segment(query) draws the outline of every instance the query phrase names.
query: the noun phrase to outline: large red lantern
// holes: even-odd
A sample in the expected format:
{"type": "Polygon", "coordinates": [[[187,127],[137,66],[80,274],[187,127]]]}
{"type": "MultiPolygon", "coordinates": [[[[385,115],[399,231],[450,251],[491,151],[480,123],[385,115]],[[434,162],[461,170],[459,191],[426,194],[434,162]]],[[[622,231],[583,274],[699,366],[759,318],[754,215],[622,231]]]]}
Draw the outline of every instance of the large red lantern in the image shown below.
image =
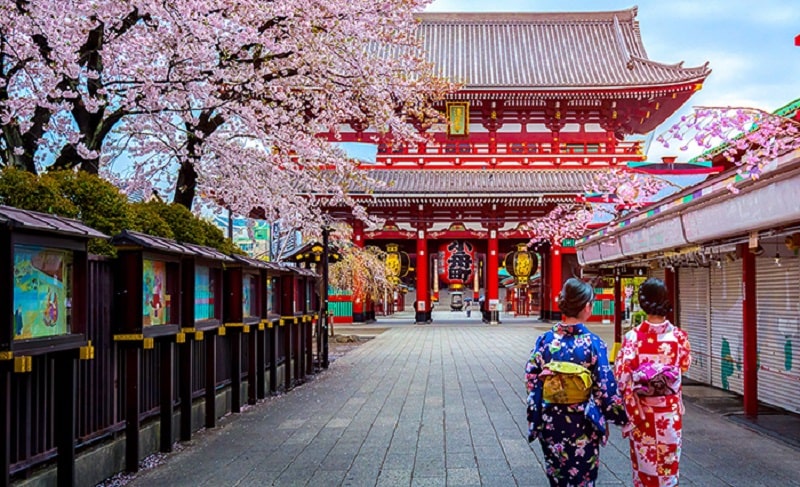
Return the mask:
{"type": "Polygon", "coordinates": [[[440,280],[448,285],[451,289],[458,289],[472,282],[475,268],[475,250],[473,245],[469,242],[459,240],[455,240],[450,242],[442,244],[439,248],[438,255],[438,276],[440,280]]]}
{"type": "Polygon", "coordinates": [[[527,245],[523,244],[517,244],[517,250],[507,254],[504,260],[504,266],[507,272],[516,279],[517,285],[521,287],[526,286],[530,278],[536,271],[538,267],[538,259],[535,253],[529,251],[527,245]]]}

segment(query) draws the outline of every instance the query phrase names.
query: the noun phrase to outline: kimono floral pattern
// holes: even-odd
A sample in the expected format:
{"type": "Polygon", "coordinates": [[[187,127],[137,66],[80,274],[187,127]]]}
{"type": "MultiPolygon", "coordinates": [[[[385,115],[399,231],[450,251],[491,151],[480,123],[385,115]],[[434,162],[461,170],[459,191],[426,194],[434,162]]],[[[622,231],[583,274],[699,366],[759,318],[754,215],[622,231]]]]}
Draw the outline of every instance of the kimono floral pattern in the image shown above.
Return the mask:
{"type": "Polygon", "coordinates": [[[690,366],[690,347],[687,334],[667,321],[660,324],[651,324],[646,321],[624,336],[622,346],[616,359],[615,370],[630,422],[623,430],[623,436],[629,437],[634,486],[665,487],[678,485],[683,408],[680,375],[673,379],[663,395],[644,395],[637,392],[641,389],[641,377],[646,375],[652,370],[679,370],[684,374],[690,366]]]}
{"type": "Polygon", "coordinates": [[[621,397],[617,394],[617,385],[609,363],[606,344],[582,324],[568,325],[558,324],[539,337],[526,366],[527,392],[527,415],[530,440],[539,438],[546,463],[546,472],[551,486],[593,486],[597,477],[600,445],[607,439],[607,421],[625,425],[626,419],[621,397]],[[541,375],[544,365],[554,360],[572,362],[582,365],[592,372],[592,394],[586,402],[577,404],[551,404],[543,400],[543,383],[541,375]]]}

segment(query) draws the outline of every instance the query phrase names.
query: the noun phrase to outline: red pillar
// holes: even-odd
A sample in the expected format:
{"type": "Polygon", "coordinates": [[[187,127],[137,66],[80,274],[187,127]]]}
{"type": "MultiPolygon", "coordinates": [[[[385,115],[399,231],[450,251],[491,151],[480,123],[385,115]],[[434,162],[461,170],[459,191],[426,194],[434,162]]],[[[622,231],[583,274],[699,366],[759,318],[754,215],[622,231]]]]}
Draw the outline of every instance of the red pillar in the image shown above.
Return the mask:
{"type": "Polygon", "coordinates": [[[558,296],[561,290],[562,284],[562,266],[561,247],[558,245],[552,245],[550,253],[550,301],[549,306],[552,310],[551,319],[556,320],[561,320],[561,313],[556,305],[558,296]]]}
{"type": "Polygon", "coordinates": [[[743,351],[743,388],[744,410],[745,415],[749,417],[756,417],[758,410],[757,375],[757,328],[756,313],[757,309],[756,294],[756,282],[755,255],[748,248],[748,244],[741,244],[739,249],[743,259],[743,271],[742,275],[743,285],[743,327],[742,331],[743,351]]]}
{"type": "Polygon", "coordinates": [[[416,290],[417,294],[415,307],[416,311],[415,321],[418,323],[423,323],[430,320],[430,294],[428,280],[428,263],[427,240],[424,230],[418,230],[416,245],[416,290]]]}
{"type": "Polygon", "coordinates": [[[490,324],[497,324],[499,320],[499,314],[496,309],[499,304],[499,279],[498,275],[499,267],[499,243],[497,235],[497,230],[495,226],[490,226],[489,231],[489,237],[487,249],[486,266],[487,277],[486,302],[489,312],[490,324]]]}
{"type": "MultiPolygon", "coordinates": [[[[354,289],[353,298],[353,322],[357,322],[361,323],[366,322],[365,303],[365,298],[358,289],[354,289]]],[[[352,241],[356,247],[363,248],[365,244],[364,241],[364,226],[363,222],[359,220],[355,220],[352,225],[353,229],[352,241]]]]}
{"type": "Polygon", "coordinates": [[[360,220],[355,220],[352,225],[353,231],[353,243],[356,247],[363,248],[365,245],[364,238],[364,223],[360,220]]]}
{"type": "MultiPolygon", "coordinates": [[[[675,277],[676,275],[672,268],[665,268],[665,283],[667,290],[668,298],[672,308],[666,317],[671,323],[675,323],[675,311],[677,302],[676,297],[676,293],[677,285],[675,277]]],[[[682,324],[678,324],[679,327],[682,324]]]]}
{"type": "Polygon", "coordinates": [[[622,288],[621,283],[622,279],[620,275],[614,275],[614,342],[610,357],[609,358],[612,362],[616,360],[616,355],[621,345],[622,337],[622,327],[623,307],[624,305],[621,294],[622,288]]]}

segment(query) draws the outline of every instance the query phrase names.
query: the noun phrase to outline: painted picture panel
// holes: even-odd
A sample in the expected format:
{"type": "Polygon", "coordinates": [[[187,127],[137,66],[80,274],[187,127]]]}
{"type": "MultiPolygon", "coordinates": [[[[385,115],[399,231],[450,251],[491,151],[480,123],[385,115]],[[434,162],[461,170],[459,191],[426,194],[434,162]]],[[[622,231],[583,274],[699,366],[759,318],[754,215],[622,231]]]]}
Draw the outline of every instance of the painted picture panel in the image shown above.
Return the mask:
{"type": "Polygon", "coordinates": [[[72,298],[73,251],[38,246],[22,245],[14,245],[14,291],[13,298],[14,320],[14,340],[27,339],[61,335],[70,333],[72,298]]]}
{"type": "Polygon", "coordinates": [[[195,321],[210,319],[215,318],[215,314],[214,305],[215,303],[213,274],[207,266],[197,265],[195,272],[195,321]]]}
{"type": "Polygon", "coordinates": [[[243,303],[243,317],[258,317],[259,315],[257,307],[257,291],[258,281],[257,276],[251,275],[245,275],[243,281],[243,292],[242,297],[243,303]]]}
{"type": "Polygon", "coordinates": [[[267,307],[267,313],[277,313],[277,288],[274,277],[267,279],[266,293],[267,307]]]}
{"type": "Polygon", "coordinates": [[[146,259],[143,262],[143,293],[142,322],[143,326],[149,326],[169,324],[171,316],[171,297],[167,292],[166,288],[167,276],[167,267],[165,262],[146,259]]]}

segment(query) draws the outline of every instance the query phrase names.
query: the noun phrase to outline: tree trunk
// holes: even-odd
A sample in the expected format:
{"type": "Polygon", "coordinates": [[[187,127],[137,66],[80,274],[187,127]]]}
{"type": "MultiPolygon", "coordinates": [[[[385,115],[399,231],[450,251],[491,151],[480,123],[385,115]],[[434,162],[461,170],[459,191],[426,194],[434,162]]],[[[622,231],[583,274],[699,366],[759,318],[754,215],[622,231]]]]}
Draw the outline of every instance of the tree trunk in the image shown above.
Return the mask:
{"type": "Polygon", "coordinates": [[[191,159],[181,163],[178,176],[173,202],[181,205],[191,210],[196,191],[197,179],[197,174],[191,159]]]}

